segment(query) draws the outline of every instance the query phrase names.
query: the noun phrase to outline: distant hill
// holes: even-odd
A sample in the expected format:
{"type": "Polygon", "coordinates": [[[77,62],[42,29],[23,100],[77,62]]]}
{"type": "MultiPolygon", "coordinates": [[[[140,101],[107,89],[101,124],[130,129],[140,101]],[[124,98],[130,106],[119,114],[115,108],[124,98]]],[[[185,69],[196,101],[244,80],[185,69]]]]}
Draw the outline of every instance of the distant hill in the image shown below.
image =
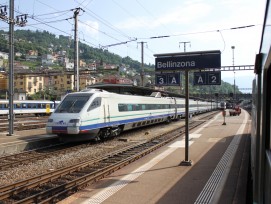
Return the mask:
{"type": "MultiPolygon", "coordinates": [[[[23,54],[27,54],[29,50],[37,50],[39,56],[46,54],[50,54],[51,52],[66,51],[66,54],[69,59],[74,59],[74,40],[67,36],[61,35],[57,36],[47,31],[18,30],[17,30],[14,33],[14,48],[15,52],[19,52],[23,54]]],[[[80,53],[79,58],[87,63],[95,61],[119,65],[124,64],[128,65],[138,71],[140,71],[141,67],[141,63],[128,57],[123,58],[120,56],[102,49],[94,48],[86,44],[79,42],[79,47],[80,53]]],[[[8,33],[0,29],[0,51],[5,52],[9,52],[8,39],[8,33]]],[[[143,68],[154,70],[154,65],[149,65],[145,64],[143,68]]]]}
{"type": "MultiPolygon", "coordinates": [[[[47,31],[18,30],[14,31],[14,48],[15,52],[19,52],[25,55],[31,50],[37,50],[40,57],[44,54],[50,54],[53,52],[65,51],[68,58],[70,59],[74,59],[74,40],[67,36],[61,35],[57,36],[47,31]]],[[[102,49],[94,48],[86,44],[79,42],[79,47],[80,53],[79,58],[87,63],[93,62],[93,61],[110,64],[114,64],[118,66],[124,64],[129,66],[134,69],[140,74],[141,68],[141,63],[128,57],[123,58],[120,56],[102,49]]],[[[233,86],[226,82],[222,82],[221,86],[193,86],[192,73],[190,73],[189,81],[190,85],[190,92],[194,94],[198,94],[203,95],[206,93],[216,94],[214,93],[233,93],[233,86]]],[[[8,37],[9,33],[0,29],[0,51],[9,53],[8,37]]],[[[154,65],[150,65],[144,64],[144,71],[147,72],[154,71],[154,65]]],[[[169,91],[176,92],[180,92],[180,88],[172,87],[164,87],[169,91]]],[[[236,88],[236,93],[240,93],[237,86],[236,88]]],[[[154,83],[154,74],[151,77],[154,83]]]]}

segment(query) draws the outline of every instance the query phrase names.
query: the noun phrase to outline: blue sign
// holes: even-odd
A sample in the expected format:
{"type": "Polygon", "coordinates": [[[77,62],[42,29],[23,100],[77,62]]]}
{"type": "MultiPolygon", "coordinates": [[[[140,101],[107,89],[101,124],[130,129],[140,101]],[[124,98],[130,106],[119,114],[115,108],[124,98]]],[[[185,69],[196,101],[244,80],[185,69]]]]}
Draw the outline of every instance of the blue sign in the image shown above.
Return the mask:
{"type": "Polygon", "coordinates": [[[194,85],[221,85],[221,72],[219,71],[214,72],[210,72],[204,71],[206,72],[194,72],[194,85]]]}
{"type": "Polygon", "coordinates": [[[155,79],[156,79],[155,81],[157,86],[179,86],[180,84],[180,73],[163,73],[161,74],[155,74],[155,79]]]}
{"type": "Polygon", "coordinates": [[[195,69],[216,68],[220,68],[221,66],[221,55],[220,50],[219,52],[215,52],[202,54],[194,54],[189,55],[189,54],[185,55],[185,54],[178,56],[171,56],[159,57],[155,58],[155,71],[178,70],[191,69],[195,69]]]}

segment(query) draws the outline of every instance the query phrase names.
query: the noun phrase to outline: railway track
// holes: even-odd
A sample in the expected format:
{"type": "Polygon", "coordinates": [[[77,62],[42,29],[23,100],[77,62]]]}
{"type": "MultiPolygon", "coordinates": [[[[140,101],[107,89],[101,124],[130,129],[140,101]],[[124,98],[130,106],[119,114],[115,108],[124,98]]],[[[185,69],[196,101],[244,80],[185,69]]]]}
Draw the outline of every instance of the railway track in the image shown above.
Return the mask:
{"type": "MultiPolygon", "coordinates": [[[[87,185],[104,177],[153,151],[170,142],[178,137],[185,132],[185,127],[181,127],[179,128],[145,141],[137,142],[133,144],[116,151],[111,152],[102,157],[89,159],[89,160],[63,168],[54,170],[50,172],[25,180],[8,185],[2,186],[0,188],[0,201],[3,203],[54,203],[61,200],[87,185]]],[[[189,124],[190,130],[202,124],[206,120],[207,120],[213,116],[207,116],[207,118],[202,118],[198,121],[194,121],[189,124]]]]}
{"type": "MultiPolygon", "coordinates": [[[[18,118],[14,120],[14,124],[13,126],[15,131],[26,130],[40,128],[44,128],[46,125],[48,118],[49,117],[30,117],[26,118],[18,118]]],[[[7,119],[0,119],[0,131],[2,131],[3,132],[8,130],[9,123],[7,119]]]]}
{"type": "Polygon", "coordinates": [[[76,151],[76,150],[81,148],[85,148],[93,144],[89,143],[80,145],[74,144],[63,144],[61,143],[56,145],[36,150],[32,150],[6,156],[0,157],[0,171],[6,170],[10,168],[16,167],[16,166],[30,163],[46,158],[52,157],[56,155],[65,154],[72,151],[76,151]]]}

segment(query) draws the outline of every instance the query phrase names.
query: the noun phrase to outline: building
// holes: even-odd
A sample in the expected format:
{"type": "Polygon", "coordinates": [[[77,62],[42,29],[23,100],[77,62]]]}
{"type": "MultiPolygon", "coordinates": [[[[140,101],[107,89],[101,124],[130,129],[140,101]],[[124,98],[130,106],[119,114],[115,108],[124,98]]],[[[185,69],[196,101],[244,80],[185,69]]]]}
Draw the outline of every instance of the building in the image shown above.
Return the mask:
{"type": "Polygon", "coordinates": [[[48,54],[44,54],[43,56],[42,54],[42,65],[53,65],[54,63],[54,57],[52,55],[48,54]]]}
{"type": "Polygon", "coordinates": [[[38,57],[38,51],[36,50],[29,50],[25,57],[26,57],[26,61],[37,61],[38,57]]]}
{"type": "Polygon", "coordinates": [[[14,89],[18,91],[26,91],[28,95],[31,95],[36,93],[42,90],[43,90],[44,86],[44,76],[42,76],[31,74],[24,74],[26,75],[21,74],[19,75],[15,75],[14,80],[14,89]]]}
{"type": "Polygon", "coordinates": [[[0,52],[0,57],[3,59],[8,60],[9,53],[8,55],[8,53],[0,52]]]}
{"type": "Polygon", "coordinates": [[[0,90],[7,90],[8,86],[8,82],[7,75],[0,73],[0,90]]]}
{"type": "MultiPolygon", "coordinates": [[[[50,94],[60,96],[66,93],[74,90],[74,77],[73,72],[58,71],[42,70],[44,71],[35,72],[28,70],[21,69],[16,71],[14,75],[14,91],[18,93],[25,93],[26,96],[32,95],[38,92],[49,92],[50,94]]],[[[87,70],[84,73],[80,74],[79,85],[79,89],[82,90],[89,86],[99,82],[99,79],[92,76],[90,74],[87,70]]],[[[5,91],[9,89],[8,79],[7,74],[4,72],[0,74],[0,92],[1,90],[5,91]]],[[[21,99],[22,97],[20,94],[19,98],[21,99]]]]}
{"type": "Polygon", "coordinates": [[[104,83],[113,84],[133,84],[133,81],[129,79],[117,76],[112,75],[110,76],[104,77],[102,82],[104,83]]]}
{"type": "Polygon", "coordinates": [[[74,88],[74,75],[71,75],[73,74],[62,72],[64,73],[57,73],[47,76],[46,77],[45,82],[45,86],[57,93],[61,94],[62,93],[73,90],[74,88]]]}

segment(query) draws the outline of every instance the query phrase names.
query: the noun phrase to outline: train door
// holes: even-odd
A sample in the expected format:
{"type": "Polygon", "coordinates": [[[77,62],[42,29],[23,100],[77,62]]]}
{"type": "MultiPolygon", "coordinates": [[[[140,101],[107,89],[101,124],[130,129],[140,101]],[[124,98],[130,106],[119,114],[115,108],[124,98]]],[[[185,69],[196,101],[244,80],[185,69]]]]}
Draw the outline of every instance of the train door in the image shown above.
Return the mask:
{"type": "Polygon", "coordinates": [[[109,98],[103,98],[103,115],[104,121],[102,122],[107,123],[111,122],[110,121],[110,108],[109,103],[110,105],[109,98]]]}
{"type": "Polygon", "coordinates": [[[173,102],[174,106],[173,104],[174,108],[174,118],[172,119],[177,119],[178,118],[178,114],[177,107],[178,109],[177,105],[177,101],[176,98],[173,98],[173,102]]]}
{"type": "Polygon", "coordinates": [[[50,104],[46,104],[46,114],[49,114],[51,112],[50,108],[50,104]]]}

